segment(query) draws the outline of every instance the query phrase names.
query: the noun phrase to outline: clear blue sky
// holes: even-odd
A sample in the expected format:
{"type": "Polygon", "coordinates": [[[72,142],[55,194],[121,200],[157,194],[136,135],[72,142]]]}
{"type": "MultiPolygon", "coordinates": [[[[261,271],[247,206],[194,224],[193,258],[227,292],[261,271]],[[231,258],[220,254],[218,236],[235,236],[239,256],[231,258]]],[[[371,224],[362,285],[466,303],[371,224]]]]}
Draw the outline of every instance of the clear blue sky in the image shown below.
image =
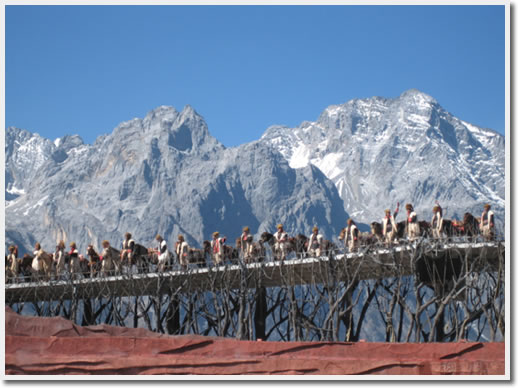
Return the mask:
{"type": "Polygon", "coordinates": [[[109,133],[121,122],[142,116],[159,105],[171,105],[180,110],[189,103],[204,117],[213,136],[228,147],[258,139],[269,125],[278,124],[295,126],[306,120],[314,121],[328,105],[343,103],[351,99],[375,96],[394,97],[411,88],[416,88],[435,97],[443,107],[463,120],[504,133],[505,113],[505,6],[345,6],[6,6],[6,126],[16,126],[52,139],[68,134],[80,134],[86,142],[92,143],[98,135],[109,133]]]}

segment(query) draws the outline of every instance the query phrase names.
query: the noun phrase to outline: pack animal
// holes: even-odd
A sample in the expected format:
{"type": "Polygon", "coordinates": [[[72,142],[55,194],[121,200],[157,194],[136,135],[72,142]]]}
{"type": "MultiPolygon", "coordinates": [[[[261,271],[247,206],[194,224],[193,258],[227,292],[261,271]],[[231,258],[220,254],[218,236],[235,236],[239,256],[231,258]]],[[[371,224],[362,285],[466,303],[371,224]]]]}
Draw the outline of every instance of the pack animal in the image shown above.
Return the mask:
{"type": "MultiPolygon", "coordinates": [[[[268,232],[264,232],[261,234],[260,243],[268,243],[273,254],[274,260],[280,260],[281,256],[281,252],[275,248],[275,240],[274,235],[268,232]]],[[[289,237],[286,242],[286,256],[293,252],[296,252],[297,246],[296,238],[292,237],[289,237]]]]}
{"type": "Polygon", "coordinates": [[[137,272],[148,272],[150,269],[151,259],[149,255],[149,250],[141,244],[135,243],[132,253],[131,258],[123,255],[123,252],[120,253],[121,260],[121,264],[129,269],[130,269],[135,265],[137,272]],[[123,256],[127,258],[122,261],[123,256]]]}
{"type": "Polygon", "coordinates": [[[88,245],[87,250],[87,254],[89,258],[88,266],[89,268],[90,275],[93,279],[93,277],[97,277],[100,273],[102,264],[100,256],[95,250],[92,245],[88,245]]]}
{"type": "Polygon", "coordinates": [[[51,278],[53,267],[53,255],[42,250],[40,250],[33,260],[33,278],[46,281],[50,280],[51,278]]]}
{"type": "MultiPolygon", "coordinates": [[[[248,262],[246,258],[245,261],[246,263],[253,262],[261,262],[264,260],[265,256],[265,249],[261,242],[252,242],[251,245],[250,252],[250,256],[248,260],[248,262]]],[[[236,248],[235,248],[237,252],[240,252],[242,248],[242,244],[241,237],[237,237],[239,238],[236,238],[236,248]]]]}
{"type": "Polygon", "coordinates": [[[370,226],[371,228],[371,235],[373,238],[373,242],[376,243],[381,243],[384,241],[383,230],[383,226],[381,223],[377,222],[371,222],[370,226]]]}
{"type": "Polygon", "coordinates": [[[23,256],[20,260],[19,267],[19,275],[22,275],[25,281],[30,282],[31,280],[33,270],[32,269],[32,264],[34,257],[26,253],[23,256]]]}
{"type": "Polygon", "coordinates": [[[106,247],[108,248],[104,248],[102,255],[103,257],[101,267],[101,275],[104,276],[112,275],[116,273],[120,272],[121,268],[120,267],[120,251],[110,246],[106,247]]]}
{"type": "Polygon", "coordinates": [[[471,213],[467,212],[464,214],[462,226],[463,228],[463,235],[464,235],[468,237],[476,237],[480,235],[480,220],[481,219],[474,217],[471,213]]]}

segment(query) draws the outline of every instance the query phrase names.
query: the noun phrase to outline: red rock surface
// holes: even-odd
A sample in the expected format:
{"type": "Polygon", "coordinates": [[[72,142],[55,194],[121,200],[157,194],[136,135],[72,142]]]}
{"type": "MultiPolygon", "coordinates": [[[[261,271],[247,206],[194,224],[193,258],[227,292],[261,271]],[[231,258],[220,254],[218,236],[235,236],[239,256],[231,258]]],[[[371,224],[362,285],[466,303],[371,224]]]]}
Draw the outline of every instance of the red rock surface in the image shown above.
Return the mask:
{"type": "Polygon", "coordinates": [[[408,375],[464,374],[505,375],[505,358],[504,343],[457,343],[411,344],[320,342],[260,342],[198,336],[171,336],[154,333],[144,329],[123,328],[106,325],[82,327],[62,318],[42,318],[21,316],[6,308],[5,365],[6,374],[206,374],[214,375],[251,374],[302,374],[337,375],[363,374],[408,375]]]}

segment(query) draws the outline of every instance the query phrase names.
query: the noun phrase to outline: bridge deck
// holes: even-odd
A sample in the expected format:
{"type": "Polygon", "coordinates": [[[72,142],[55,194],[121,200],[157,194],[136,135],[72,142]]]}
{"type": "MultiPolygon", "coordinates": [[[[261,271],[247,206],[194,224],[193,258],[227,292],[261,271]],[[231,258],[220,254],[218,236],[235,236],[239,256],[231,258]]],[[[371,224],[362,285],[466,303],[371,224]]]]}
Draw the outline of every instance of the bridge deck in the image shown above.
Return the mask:
{"type": "Polygon", "coordinates": [[[175,270],[162,273],[129,274],[99,278],[74,280],[7,284],[5,290],[6,303],[52,300],[65,300],[75,298],[92,298],[166,294],[180,289],[184,292],[215,290],[230,288],[235,289],[243,286],[248,288],[286,286],[305,284],[313,284],[385,278],[415,274],[415,261],[421,258],[435,260],[442,260],[446,258],[467,262],[471,271],[497,271],[499,264],[499,258],[505,254],[505,242],[486,242],[484,243],[454,243],[423,246],[414,244],[387,249],[378,249],[360,253],[339,254],[332,259],[326,257],[295,259],[278,262],[269,262],[202,268],[190,268],[186,270],[175,270]]]}

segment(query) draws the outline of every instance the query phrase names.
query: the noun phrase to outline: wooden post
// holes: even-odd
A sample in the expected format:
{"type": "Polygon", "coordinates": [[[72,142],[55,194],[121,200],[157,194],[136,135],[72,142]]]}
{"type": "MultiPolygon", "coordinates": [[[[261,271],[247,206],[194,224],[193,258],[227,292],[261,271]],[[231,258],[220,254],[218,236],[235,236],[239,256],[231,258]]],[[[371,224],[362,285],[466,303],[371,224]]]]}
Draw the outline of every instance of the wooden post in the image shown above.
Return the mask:
{"type": "Polygon", "coordinates": [[[263,287],[258,287],[256,290],[256,303],[254,316],[255,334],[256,339],[266,340],[266,316],[267,310],[266,289],[263,287]]]}
{"type": "Polygon", "coordinates": [[[138,327],[138,296],[135,296],[134,308],[133,315],[133,327],[136,328],[138,327]]]}
{"type": "Polygon", "coordinates": [[[86,326],[95,324],[94,319],[95,321],[94,317],[91,300],[89,299],[84,299],[83,302],[83,313],[82,326],[86,326]]]}
{"type": "Polygon", "coordinates": [[[245,323],[246,301],[247,282],[246,275],[246,270],[243,263],[241,261],[241,277],[239,293],[239,299],[238,322],[238,329],[237,338],[245,341],[246,337],[245,333],[247,332],[245,323]]]}
{"type": "Polygon", "coordinates": [[[170,299],[166,315],[166,326],[168,334],[175,335],[180,333],[180,306],[179,301],[177,295],[170,292],[170,299]]]}

